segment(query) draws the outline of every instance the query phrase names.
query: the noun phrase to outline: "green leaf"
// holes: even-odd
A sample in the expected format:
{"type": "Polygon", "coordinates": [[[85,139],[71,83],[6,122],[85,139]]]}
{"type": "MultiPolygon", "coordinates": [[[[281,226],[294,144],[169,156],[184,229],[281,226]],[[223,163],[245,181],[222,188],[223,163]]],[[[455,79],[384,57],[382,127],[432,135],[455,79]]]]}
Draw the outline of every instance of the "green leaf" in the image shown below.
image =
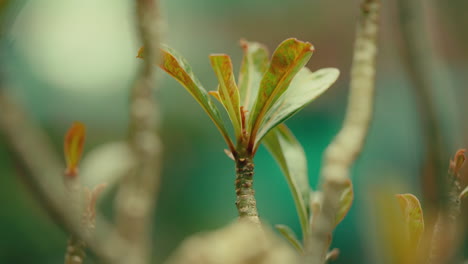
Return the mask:
{"type": "MultiPolygon", "coordinates": [[[[232,142],[225,127],[219,111],[208,95],[207,91],[203,88],[201,84],[195,76],[190,66],[186,60],[174,50],[166,46],[162,46],[161,50],[162,52],[162,62],[160,67],[185,87],[188,92],[193,96],[206,112],[215,124],[221,133],[231,149],[234,149],[232,142]]],[[[140,51],[139,56],[143,53],[140,51]]]]}
{"type": "Polygon", "coordinates": [[[419,200],[414,195],[410,194],[397,194],[396,197],[400,205],[400,209],[402,210],[404,219],[406,226],[408,239],[410,244],[413,248],[417,248],[424,231],[424,221],[423,212],[419,200]]]}
{"type": "Polygon", "coordinates": [[[264,45],[254,42],[248,42],[244,40],[241,40],[241,45],[244,51],[244,54],[240,70],[239,77],[239,87],[241,100],[241,104],[249,113],[251,112],[259,90],[261,80],[263,75],[267,69],[269,61],[268,51],[264,45]]]}
{"type": "Polygon", "coordinates": [[[354,199],[354,195],[353,186],[351,180],[348,179],[346,188],[343,192],[340,199],[340,204],[336,217],[335,225],[337,225],[342,221],[349,211],[351,207],[352,203],[354,199]]]}
{"type": "Polygon", "coordinates": [[[300,242],[294,232],[291,228],[285,225],[275,225],[275,227],[292,245],[300,252],[298,253],[303,253],[303,248],[300,242]]]}
{"type": "Polygon", "coordinates": [[[292,116],[327,90],[337,79],[339,75],[339,70],[332,68],[327,68],[312,72],[308,68],[304,67],[294,78],[286,91],[271,108],[266,115],[258,133],[256,140],[256,145],[260,142],[261,138],[273,128],[292,116]]]}
{"type": "Polygon", "coordinates": [[[239,92],[235,80],[233,72],[233,68],[231,60],[229,56],[225,54],[216,54],[214,55],[210,55],[211,64],[217,76],[219,82],[218,91],[219,98],[221,102],[227,111],[233,125],[236,136],[239,137],[241,136],[242,127],[241,114],[240,115],[239,92]]]}
{"type": "Polygon", "coordinates": [[[307,165],[307,160],[303,148],[288,128],[283,123],[265,136],[263,143],[278,163],[285,176],[293,197],[304,237],[308,236],[309,230],[308,212],[306,204],[309,202],[310,188],[308,180],[307,165]]]}
{"type": "Polygon", "coordinates": [[[305,65],[312,55],[313,51],[313,45],[307,42],[303,42],[293,38],[291,38],[282,42],[275,51],[273,55],[268,69],[263,76],[255,105],[250,114],[250,121],[249,119],[251,137],[251,143],[255,143],[252,140],[255,139],[256,135],[265,115],[271,107],[286,90],[296,73],[305,65]]]}

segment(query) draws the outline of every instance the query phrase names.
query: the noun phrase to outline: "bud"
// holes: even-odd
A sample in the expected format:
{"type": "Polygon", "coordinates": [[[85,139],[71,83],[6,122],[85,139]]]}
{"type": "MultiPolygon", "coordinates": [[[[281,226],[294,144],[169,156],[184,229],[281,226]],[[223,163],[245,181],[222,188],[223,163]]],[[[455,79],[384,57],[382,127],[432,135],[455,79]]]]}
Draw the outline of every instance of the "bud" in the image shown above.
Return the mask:
{"type": "Polygon", "coordinates": [[[86,134],[86,129],[84,124],[80,122],[74,122],[66,134],[64,142],[64,152],[67,165],[66,172],[65,170],[65,175],[72,178],[78,174],[78,166],[83,150],[84,143],[86,134]]]}

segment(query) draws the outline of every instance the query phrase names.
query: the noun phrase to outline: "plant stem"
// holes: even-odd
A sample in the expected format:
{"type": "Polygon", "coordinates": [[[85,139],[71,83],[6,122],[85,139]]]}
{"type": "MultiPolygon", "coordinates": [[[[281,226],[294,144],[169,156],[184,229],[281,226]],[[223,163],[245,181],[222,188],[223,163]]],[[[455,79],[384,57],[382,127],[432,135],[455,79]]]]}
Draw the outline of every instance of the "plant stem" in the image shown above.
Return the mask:
{"type": "Polygon", "coordinates": [[[254,165],[252,157],[242,157],[235,159],[236,167],[236,181],[235,179],[236,197],[237,195],[236,204],[240,219],[244,219],[254,223],[260,224],[256,205],[255,192],[253,188],[254,165]]]}
{"type": "Polygon", "coordinates": [[[351,74],[349,100],[343,127],[326,150],[321,175],[323,194],[323,203],[311,226],[311,231],[305,249],[305,263],[322,264],[326,262],[326,256],[332,237],[332,233],[335,227],[335,221],[340,201],[340,197],[346,186],[349,176],[351,167],[361,151],[367,135],[373,112],[375,83],[375,64],[377,52],[377,40],[379,25],[380,0],[363,0],[361,7],[361,13],[357,27],[351,74]]]}

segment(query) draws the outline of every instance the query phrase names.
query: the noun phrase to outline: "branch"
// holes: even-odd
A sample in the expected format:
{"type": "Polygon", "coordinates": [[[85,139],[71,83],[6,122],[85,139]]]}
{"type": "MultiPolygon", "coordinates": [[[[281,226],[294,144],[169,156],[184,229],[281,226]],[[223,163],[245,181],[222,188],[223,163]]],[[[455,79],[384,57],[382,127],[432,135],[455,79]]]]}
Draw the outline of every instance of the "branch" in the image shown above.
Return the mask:
{"type": "Polygon", "coordinates": [[[375,83],[375,65],[377,50],[378,25],[380,5],[380,0],[364,0],[361,7],[361,14],[357,27],[353,61],[351,73],[349,100],[343,127],[336,137],[328,147],[325,152],[321,176],[323,183],[323,201],[320,210],[313,223],[306,248],[306,263],[320,264],[325,263],[327,251],[331,242],[332,233],[335,227],[335,220],[341,195],[346,186],[346,182],[349,178],[351,167],[360,153],[367,135],[373,112],[375,83]]]}
{"type": "Polygon", "coordinates": [[[150,250],[152,246],[151,237],[152,232],[151,227],[153,214],[160,181],[161,153],[162,148],[160,140],[156,133],[159,128],[159,118],[152,90],[154,79],[154,70],[153,63],[159,61],[159,24],[159,2],[155,0],[136,0],[136,14],[140,36],[145,48],[145,60],[135,83],[131,91],[130,106],[130,122],[128,143],[132,149],[136,162],[134,166],[126,177],[121,182],[116,200],[116,220],[118,231],[132,246],[127,252],[127,257],[120,262],[138,264],[148,263],[151,257],[150,250]]]}
{"type": "Polygon", "coordinates": [[[426,179],[421,182],[431,185],[427,186],[428,190],[424,192],[425,200],[429,200],[433,206],[439,199],[446,192],[444,188],[437,188],[437,186],[446,186],[445,175],[445,157],[447,157],[447,151],[444,147],[441,128],[441,123],[437,115],[433,93],[434,91],[431,66],[435,64],[431,50],[428,44],[428,38],[425,33],[426,31],[421,14],[422,1],[415,1],[399,0],[398,2],[401,37],[403,42],[400,46],[401,52],[413,87],[419,110],[419,114],[422,124],[424,141],[427,148],[425,160],[425,166],[427,169],[427,174],[422,176],[426,179]]]}
{"type": "Polygon", "coordinates": [[[82,217],[81,212],[77,210],[75,206],[69,206],[77,201],[71,196],[65,185],[60,183],[64,170],[62,163],[52,148],[48,138],[44,133],[5,93],[4,89],[0,89],[0,132],[5,140],[7,147],[12,154],[15,161],[19,166],[20,173],[26,183],[34,193],[40,203],[53,220],[73,236],[77,237],[84,241],[95,254],[107,263],[113,263],[124,253],[123,249],[127,247],[121,239],[113,233],[111,225],[103,219],[101,215],[96,215],[96,226],[98,226],[98,232],[83,232],[82,217]]]}

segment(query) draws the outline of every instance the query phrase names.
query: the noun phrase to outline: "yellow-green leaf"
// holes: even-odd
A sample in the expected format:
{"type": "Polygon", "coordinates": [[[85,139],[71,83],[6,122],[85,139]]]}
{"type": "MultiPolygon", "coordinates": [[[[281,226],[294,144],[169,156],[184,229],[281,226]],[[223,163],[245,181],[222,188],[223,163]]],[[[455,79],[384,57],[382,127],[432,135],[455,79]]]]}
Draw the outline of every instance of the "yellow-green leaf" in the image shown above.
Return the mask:
{"type": "Polygon", "coordinates": [[[258,144],[263,136],[270,130],[292,116],[327,90],[337,79],[339,75],[339,70],[332,68],[326,68],[313,72],[311,72],[308,68],[304,67],[294,78],[284,94],[274,103],[266,115],[260,127],[256,140],[256,144],[258,144]]]}
{"type": "Polygon", "coordinates": [[[249,125],[250,123],[251,143],[253,143],[265,115],[272,106],[286,90],[297,72],[305,65],[312,55],[313,51],[313,45],[307,42],[303,42],[293,38],[291,38],[282,42],[275,51],[273,55],[268,69],[263,76],[258,93],[255,104],[250,114],[249,125]]]}
{"type": "Polygon", "coordinates": [[[300,222],[302,230],[304,236],[307,236],[309,228],[308,213],[306,202],[309,202],[310,189],[307,170],[307,160],[303,148],[288,128],[283,124],[274,129],[264,137],[263,143],[278,163],[287,181],[293,197],[300,222]]]}
{"type": "Polygon", "coordinates": [[[404,220],[406,225],[407,233],[408,240],[412,248],[416,249],[418,247],[419,243],[424,231],[424,221],[423,212],[419,200],[414,195],[410,194],[397,194],[396,197],[398,200],[400,207],[402,211],[404,220]]]}
{"type": "Polygon", "coordinates": [[[268,52],[265,46],[259,43],[241,40],[241,45],[244,51],[244,54],[240,70],[239,77],[239,86],[241,101],[241,105],[250,113],[254,105],[258,92],[263,75],[267,69],[269,61],[268,52]]]}
{"type": "Polygon", "coordinates": [[[342,221],[349,211],[352,205],[352,203],[354,199],[354,195],[353,186],[351,180],[348,179],[347,186],[345,190],[343,192],[340,199],[340,205],[336,216],[336,220],[335,225],[337,225],[342,221]]]}
{"type": "Polygon", "coordinates": [[[240,113],[239,92],[235,80],[233,72],[233,68],[231,60],[229,56],[225,54],[217,54],[213,55],[210,55],[211,64],[214,70],[219,82],[218,91],[219,98],[221,102],[227,111],[233,125],[236,136],[240,137],[242,129],[241,115],[240,113]]]}
{"type": "MultiPolygon", "coordinates": [[[[212,101],[207,92],[195,76],[190,66],[186,60],[174,50],[166,46],[162,46],[161,50],[162,52],[162,62],[160,67],[185,87],[188,92],[193,96],[206,112],[215,124],[221,133],[231,149],[233,149],[233,144],[226,129],[218,109],[212,101]]],[[[139,56],[141,57],[142,52],[139,52],[139,56]]]]}

